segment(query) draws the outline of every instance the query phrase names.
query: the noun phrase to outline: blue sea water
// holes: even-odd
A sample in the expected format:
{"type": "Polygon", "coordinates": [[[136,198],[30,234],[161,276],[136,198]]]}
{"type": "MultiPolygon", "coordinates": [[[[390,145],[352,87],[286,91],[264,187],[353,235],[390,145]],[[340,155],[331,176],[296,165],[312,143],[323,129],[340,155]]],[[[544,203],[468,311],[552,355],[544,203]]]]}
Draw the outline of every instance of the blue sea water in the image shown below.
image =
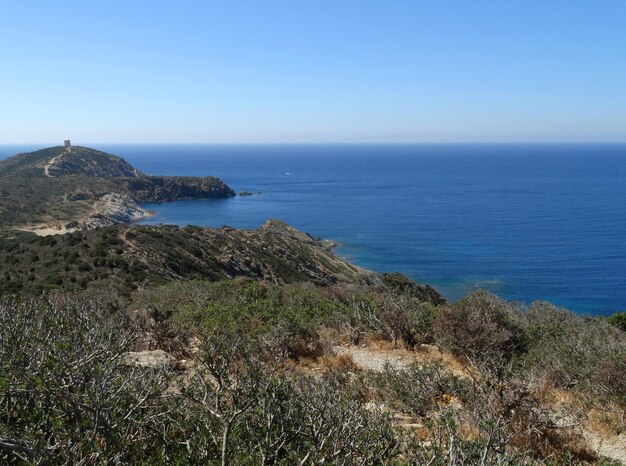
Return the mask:
{"type": "MultiPolygon", "coordinates": [[[[143,223],[167,223],[256,228],[268,218],[277,217],[301,230],[342,243],[337,254],[376,272],[400,271],[421,282],[433,284],[452,301],[479,287],[498,293],[505,298],[528,303],[541,298],[581,313],[606,314],[626,308],[626,144],[540,145],[97,145],[93,147],[120,155],[145,173],[167,175],[217,176],[236,189],[263,193],[256,196],[145,205],[157,214],[143,223]]],[[[0,156],[10,155],[8,146],[0,147],[0,156]]]]}

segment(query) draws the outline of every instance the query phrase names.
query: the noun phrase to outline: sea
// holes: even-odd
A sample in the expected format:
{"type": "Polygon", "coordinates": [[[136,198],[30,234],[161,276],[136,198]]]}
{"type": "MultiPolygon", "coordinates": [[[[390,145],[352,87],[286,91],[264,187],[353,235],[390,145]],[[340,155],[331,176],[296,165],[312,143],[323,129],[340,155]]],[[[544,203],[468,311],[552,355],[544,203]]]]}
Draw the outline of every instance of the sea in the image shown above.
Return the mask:
{"type": "MultiPolygon", "coordinates": [[[[336,254],[354,263],[377,272],[400,271],[418,282],[432,284],[452,302],[481,287],[507,299],[528,304],[543,299],[581,314],[606,315],[626,308],[626,144],[483,144],[201,145],[141,145],[82,144],[121,156],[141,171],[156,175],[217,176],[238,192],[245,191],[259,194],[216,200],[196,200],[144,205],[156,214],[142,223],[244,228],[256,228],[270,218],[278,218],[307,233],[339,242],[336,254]]],[[[37,147],[0,145],[0,158],[37,147]]]]}

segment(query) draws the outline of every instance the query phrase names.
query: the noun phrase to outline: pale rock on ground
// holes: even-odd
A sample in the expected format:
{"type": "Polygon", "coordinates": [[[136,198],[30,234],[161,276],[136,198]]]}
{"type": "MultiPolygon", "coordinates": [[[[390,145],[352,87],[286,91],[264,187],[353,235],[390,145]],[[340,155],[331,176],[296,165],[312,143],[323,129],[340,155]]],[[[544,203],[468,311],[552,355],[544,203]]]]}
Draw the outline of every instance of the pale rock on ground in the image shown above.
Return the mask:
{"type": "Polygon", "coordinates": [[[159,368],[166,367],[171,363],[172,359],[171,355],[162,350],[147,350],[145,351],[129,352],[124,355],[123,362],[125,364],[133,366],[142,367],[159,368]]]}

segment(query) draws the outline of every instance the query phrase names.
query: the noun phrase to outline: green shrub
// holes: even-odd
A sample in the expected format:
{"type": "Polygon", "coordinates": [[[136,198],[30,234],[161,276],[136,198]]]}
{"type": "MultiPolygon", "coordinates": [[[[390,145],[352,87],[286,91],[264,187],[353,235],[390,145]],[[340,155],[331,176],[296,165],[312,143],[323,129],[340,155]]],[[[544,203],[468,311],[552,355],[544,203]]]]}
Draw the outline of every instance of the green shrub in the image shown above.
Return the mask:
{"type": "Polygon", "coordinates": [[[63,279],[59,276],[55,274],[50,274],[45,277],[44,282],[47,284],[52,285],[59,286],[63,284],[63,279]]]}
{"type": "Polygon", "coordinates": [[[440,403],[444,406],[449,397],[464,398],[467,391],[466,383],[446,370],[439,363],[430,363],[422,365],[414,363],[403,369],[394,369],[388,365],[382,373],[374,376],[374,383],[380,395],[387,403],[403,412],[419,416],[424,416],[433,409],[437,409],[440,403]]]}
{"type": "Polygon", "coordinates": [[[620,329],[621,330],[626,331],[626,312],[616,312],[606,319],[612,325],[620,329]]]}
{"type": "Polygon", "coordinates": [[[401,273],[395,272],[383,273],[381,276],[384,285],[392,291],[396,293],[408,295],[420,301],[429,302],[435,306],[445,304],[446,300],[436,289],[429,285],[419,285],[401,273]]]}
{"type": "Polygon", "coordinates": [[[92,270],[92,266],[88,264],[88,263],[84,261],[80,261],[78,264],[78,270],[81,272],[88,272],[92,270]]]}
{"type": "Polygon", "coordinates": [[[173,282],[162,287],[143,291],[135,297],[133,307],[151,306],[162,312],[171,312],[172,320],[186,329],[202,329],[209,331],[224,329],[240,332],[257,337],[263,337],[274,345],[277,351],[283,351],[293,357],[315,357],[321,354],[321,349],[318,332],[321,326],[333,324],[344,308],[341,304],[326,297],[315,289],[308,289],[300,285],[273,285],[243,280],[237,281],[226,280],[221,282],[189,281],[173,282]]]}
{"type": "Polygon", "coordinates": [[[0,462],[32,464],[80,464],[85,463],[126,464],[135,462],[129,452],[141,450],[135,460],[149,456],[158,436],[151,429],[151,418],[155,415],[154,404],[163,393],[163,379],[159,374],[146,370],[133,369],[121,364],[121,357],[129,348],[134,336],[120,314],[114,315],[114,305],[101,296],[92,296],[87,300],[51,295],[47,299],[19,302],[5,300],[0,302],[0,409],[0,462]],[[133,438],[143,438],[140,448],[133,443],[133,438]]]}

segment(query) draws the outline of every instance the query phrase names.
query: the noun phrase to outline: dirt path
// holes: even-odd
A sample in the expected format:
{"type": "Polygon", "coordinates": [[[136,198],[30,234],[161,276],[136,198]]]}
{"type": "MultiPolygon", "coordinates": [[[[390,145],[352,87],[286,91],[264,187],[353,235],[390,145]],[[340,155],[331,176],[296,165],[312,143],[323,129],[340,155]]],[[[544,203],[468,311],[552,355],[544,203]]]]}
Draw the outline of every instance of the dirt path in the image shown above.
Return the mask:
{"type": "Polygon", "coordinates": [[[387,364],[394,369],[405,369],[409,364],[415,360],[415,357],[408,354],[400,350],[388,350],[382,351],[364,347],[344,346],[335,347],[336,354],[347,354],[351,356],[355,365],[362,369],[377,372],[382,372],[387,364]]]}
{"type": "Polygon", "coordinates": [[[589,430],[582,429],[582,435],[591,449],[600,455],[620,462],[626,465],[626,433],[610,436],[602,436],[589,430]]]}
{"type": "Polygon", "coordinates": [[[52,165],[57,162],[57,160],[61,158],[65,153],[65,152],[61,154],[52,158],[44,167],[44,172],[46,177],[52,177],[54,176],[50,175],[49,170],[52,165]]]}
{"type": "Polygon", "coordinates": [[[78,230],[78,228],[68,228],[64,226],[60,225],[35,225],[33,226],[16,227],[17,230],[30,232],[34,233],[39,236],[61,235],[74,232],[78,230]]]}
{"type": "Polygon", "coordinates": [[[337,354],[347,354],[351,356],[354,363],[362,369],[377,372],[382,372],[387,364],[393,369],[400,370],[407,368],[411,363],[416,362],[421,364],[438,362],[442,364],[445,368],[455,375],[461,378],[469,378],[471,375],[478,376],[474,369],[468,367],[459,360],[450,354],[440,351],[437,347],[425,344],[413,351],[400,348],[379,348],[363,346],[338,346],[334,348],[337,354]]]}

